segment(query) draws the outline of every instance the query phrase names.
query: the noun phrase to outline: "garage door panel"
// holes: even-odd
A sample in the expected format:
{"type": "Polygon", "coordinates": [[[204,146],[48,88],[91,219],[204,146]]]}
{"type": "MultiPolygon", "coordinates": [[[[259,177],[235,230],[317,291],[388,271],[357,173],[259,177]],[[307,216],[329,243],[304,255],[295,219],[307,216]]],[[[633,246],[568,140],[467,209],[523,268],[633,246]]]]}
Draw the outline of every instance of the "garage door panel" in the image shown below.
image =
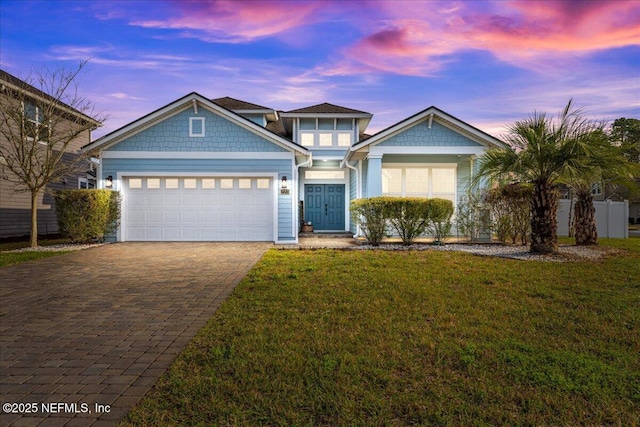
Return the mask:
{"type": "Polygon", "coordinates": [[[187,225],[188,224],[198,224],[199,218],[199,214],[197,210],[186,210],[181,213],[183,213],[182,218],[183,224],[187,225]]]}
{"type": "Polygon", "coordinates": [[[154,240],[159,241],[163,240],[162,226],[146,226],[144,227],[145,231],[144,235],[146,240],[154,240]]]}
{"type": "MultiPolygon", "coordinates": [[[[146,213],[146,222],[151,223],[162,223],[163,213],[162,211],[158,210],[148,210],[146,213]]],[[[144,219],[144,214],[143,217],[144,219]]]]}
{"type": "Polygon", "coordinates": [[[177,241],[182,240],[181,237],[181,226],[178,225],[174,226],[169,226],[165,225],[163,228],[164,234],[164,240],[173,241],[177,241]]]}
{"type": "Polygon", "coordinates": [[[181,198],[180,193],[176,190],[170,190],[171,192],[164,193],[162,202],[164,207],[170,206],[174,206],[177,207],[181,206],[181,198]]]}
{"type": "Polygon", "coordinates": [[[181,212],[178,210],[166,210],[164,211],[163,212],[163,223],[166,224],[174,224],[179,225],[181,220],[181,212]]]}
{"type": "Polygon", "coordinates": [[[188,241],[274,241],[273,230],[274,215],[273,210],[273,180],[269,178],[238,178],[218,177],[196,178],[188,177],[172,178],[155,177],[143,178],[133,177],[125,180],[125,184],[133,182],[133,188],[127,188],[125,195],[125,240],[188,241]]]}

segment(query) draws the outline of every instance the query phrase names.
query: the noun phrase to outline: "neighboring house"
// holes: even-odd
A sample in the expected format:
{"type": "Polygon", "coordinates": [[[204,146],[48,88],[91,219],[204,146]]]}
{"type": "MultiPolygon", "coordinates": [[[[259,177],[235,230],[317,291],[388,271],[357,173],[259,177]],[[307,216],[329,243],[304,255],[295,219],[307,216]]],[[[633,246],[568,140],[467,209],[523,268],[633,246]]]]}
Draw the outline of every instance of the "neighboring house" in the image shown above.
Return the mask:
{"type": "Polygon", "coordinates": [[[364,134],[373,114],[326,103],[285,112],[230,98],[208,99],[196,93],[191,93],[93,142],[83,149],[100,158],[97,186],[121,191],[122,217],[117,236],[118,241],[273,241],[279,243],[295,243],[303,221],[312,223],[315,231],[357,231],[349,216],[349,201],[357,198],[385,195],[440,197],[456,201],[466,190],[479,157],[490,147],[503,147],[500,141],[433,106],[371,136],[364,134]]]}
{"type": "MultiPolygon", "coordinates": [[[[0,238],[22,236],[30,234],[31,228],[31,201],[29,192],[19,191],[24,188],[8,168],[4,160],[0,155],[0,238]]],[[[52,97],[18,78],[0,69],[0,102],[7,102],[11,96],[15,99],[24,99],[23,106],[24,119],[33,123],[34,129],[46,129],[46,124],[42,123],[38,105],[53,101],[52,97]]],[[[38,234],[53,234],[58,232],[58,227],[52,191],[62,189],[95,188],[95,172],[88,163],[87,171],[77,175],[66,177],[59,182],[51,184],[42,192],[38,201],[38,234]]],[[[82,147],[91,141],[90,131],[85,131],[67,146],[67,157],[77,155],[82,147]]],[[[99,123],[78,111],[65,105],[65,111],[60,114],[72,114],[93,124],[97,127],[99,123]]],[[[4,147],[8,146],[8,142],[0,133],[0,143],[4,147]]]]}

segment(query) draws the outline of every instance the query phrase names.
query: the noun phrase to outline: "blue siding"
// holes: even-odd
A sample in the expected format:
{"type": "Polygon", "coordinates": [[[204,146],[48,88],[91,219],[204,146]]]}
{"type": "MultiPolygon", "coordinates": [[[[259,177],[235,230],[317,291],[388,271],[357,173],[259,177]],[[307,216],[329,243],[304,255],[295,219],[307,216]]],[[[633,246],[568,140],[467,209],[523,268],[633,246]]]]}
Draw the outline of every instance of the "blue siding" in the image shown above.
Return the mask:
{"type": "MultiPolygon", "coordinates": [[[[120,159],[102,158],[102,175],[103,179],[110,175],[115,178],[118,172],[157,172],[160,176],[164,173],[172,172],[183,173],[187,176],[191,173],[210,173],[214,175],[218,173],[278,173],[278,181],[273,184],[279,186],[279,181],[285,174],[290,181],[292,164],[291,160],[282,159],[270,160],[251,159],[245,160],[223,159],[120,159]]],[[[292,224],[293,219],[292,204],[292,195],[279,195],[277,200],[278,206],[278,238],[282,240],[294,239],[292,224]]],[[[117,181],[113,189],[119,190],[117,181]]]]}
{"type": "Polygon", "coordinates": [[[199,108],[198,115],[194,114],[193,108],[189,108],[154,125],[111,147],[105,151],[161,151],[192,152],[196,151],[215,152],[283,152],[287,150],[236,124],[203,108],[199,108]],[[189,137],[189,117],[205,117],[205,137],[189,137]]]}
{"type": "Polygon", "coordinates": [[[430,130],[427,121],[423,121],[399,133],[375,145],[384,146],[481,146],[481,145],[466,137],[434,121],[430,130]]]}

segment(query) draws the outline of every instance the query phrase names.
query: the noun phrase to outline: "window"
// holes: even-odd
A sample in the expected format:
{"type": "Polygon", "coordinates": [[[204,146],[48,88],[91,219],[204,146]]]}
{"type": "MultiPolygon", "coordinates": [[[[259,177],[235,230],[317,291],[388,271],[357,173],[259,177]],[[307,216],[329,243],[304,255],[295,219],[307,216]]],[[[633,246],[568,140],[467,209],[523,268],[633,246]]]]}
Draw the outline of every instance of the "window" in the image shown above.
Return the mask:
{"type": "Polygon", "coordinates": [[[204,117],[189,117],[189,137],[205,137],[205,121],[204,117]]]}
{"type": "Polygon", "coordinates": [[[86,178],[78,178],[78,188],[81,189],[93,189],[96,187],[95,186],[94,182],[89,180],[86,178]]]}
{"type": "Polygon", "coordinates": [[[160,187],[160,179],[158,178],[148,178],[147,181],[147,189],[159,189],[160,187]]]}
{"type": "Polygon", "coordinates": [[[422,197],[428,196],[428,174],[429,170],[426,168],[410,168],[405,170],[405,194],[408,196],[424,196],[422,197]]]}
{"type": "Polygon", "coordinates": [[[300,134],[301,138],[301,145],[304,146],[313,146],[314,144],[314,134],[305,132],[300,134]]]}
{"type": "Polygon", "coordinates": [[[188,179],[184,179],[184,188],[187,189],[196,189],[197,187],[197,180],[193,178],[186,178],[188,179]]]}
{"type": "Polygon", "coordinates": [[[403,169],[395,168],[383,168],[382,173],[382,190],[383,194],[388,195],[402,195],[402,183],[403,169]]]}
{"type": "Polygon", "coordinates": [[[338,136],[338,146],[343,147],[349,147],[351,144],[351,133],[339,133],[338,136]]]}
{"type": "Polygon", "coordinates": [[[207,178],[206,178],[202,180],[202,188],[205,189],[214,189],[215,187],[215,179],[207,178]]]}
{"type": "Polygon", "coordinates": [[[221,179],[220,182],[220,188],[223,189],[233,189],[233,179],[221,179]]]}
{"type": "Polygon", "coordinates": [[[440,198],[451,200],[455,205],[456,199],[456,167],[425,166],[417,164],[414,166],[387,166],[382,168],[382,191],[383,195],[440,198]]]}
{"type": "Polygon", "coordinates": [[[239,188],[242,189],[251,189],[251,179],[239,179],[239,188]]]}
{"type": "Polygon", "coordinates": [[[175,178],[165,179],[165,188],[168,189],[177,189],[179,180],[175,178]]]}
{"type": "Polygon", "coordinates": [[[39,142],[42,141],[47,141],[49,136],[49,127],[45,123],[43,111],[35,105],[26,102],[23,104],[25,131],[28,139],[32,141],[35,140],[39,142]]]}
{"type": "Polygon", "coordinates": [[[330,147],[333,145],[332,136],[334,136],[330,133],[320,133],[319,136],[319,146],[322,147],[330,147]]]}
{"type": "Polygon", "coordinates": [[[314,179],[344,179],[345,175],[344,170],[327,171],[323,170],[306,170],[305,173],[305,179],[309,180],[314,179]]]}
{"type": "Polygon", "coordinates": [[[257,188],[260,189],[269,189],[270,187],[270,180],[267,178],[259,178],[261,179],[257,179],[257,188]]]}
{"type": "Polygon", "coordinates": [[[138,189],[142,188],[142,180],[139,178],[130,178],[129,181],[129,188],[132,189],[138,189]]]}
{"type": "Polygon", "coordinates": [[[313,147],[325,149],[350,147],[354,138],[354,119],[339,118],[300,118],[298,124],[299,131],[297,135],[298,140],[301,145],[307,147],[313,147]]]}
{"type": "Polygon", "coordinates": [[[600,183],[596,183],[591,186],[591,194],[594,195],[601,195],[602,193],[602,187],[600,183]]]}

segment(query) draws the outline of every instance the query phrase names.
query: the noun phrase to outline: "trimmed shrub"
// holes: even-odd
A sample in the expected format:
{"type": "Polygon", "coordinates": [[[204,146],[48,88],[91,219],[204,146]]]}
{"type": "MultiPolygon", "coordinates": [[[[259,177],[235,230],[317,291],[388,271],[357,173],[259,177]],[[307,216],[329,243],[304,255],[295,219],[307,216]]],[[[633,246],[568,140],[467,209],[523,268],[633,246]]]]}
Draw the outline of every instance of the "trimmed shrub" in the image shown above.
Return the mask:
{"type": "Polygon", "coordinates": [[[435,242],[439,243],[451,236],[451,227],[452,229],[451,217],[453,216],[454,210],[453,202],[446,199],[435,198],[427,200],[428,210],[428,225],[427,229],[433,234],[435,242]]]}
{"type": "Polygon", "coordinates": [[[373,198],[358,199],[351,201],[350,207],[352,218],[356,224],[360,226],[365,236],[371,245],[378,246],[383,238],[387,236],[387,222],[388,202],[386,197],[375,197],[373,198]]]}
{"type": "Polygon", "coordinates": [[[386,216],[393,227],[398,233],[404,244],[408,245],[412,244],[415,238],[423,234],[429,225],[431,208],[431,200],[424,198],[392,197],[385,198],[387,211],[386,216]]]}
{"type": "Polygon", "coordinates": [[[90,190],[83,189],[79,190],[62,190],[54,193],[56,212],[60,233],[75,242],[87,243],[97,240],[102,240],[106,234],[115,231],[120,217],[119,193],[115,191],[94,189],[90,190]]]}

